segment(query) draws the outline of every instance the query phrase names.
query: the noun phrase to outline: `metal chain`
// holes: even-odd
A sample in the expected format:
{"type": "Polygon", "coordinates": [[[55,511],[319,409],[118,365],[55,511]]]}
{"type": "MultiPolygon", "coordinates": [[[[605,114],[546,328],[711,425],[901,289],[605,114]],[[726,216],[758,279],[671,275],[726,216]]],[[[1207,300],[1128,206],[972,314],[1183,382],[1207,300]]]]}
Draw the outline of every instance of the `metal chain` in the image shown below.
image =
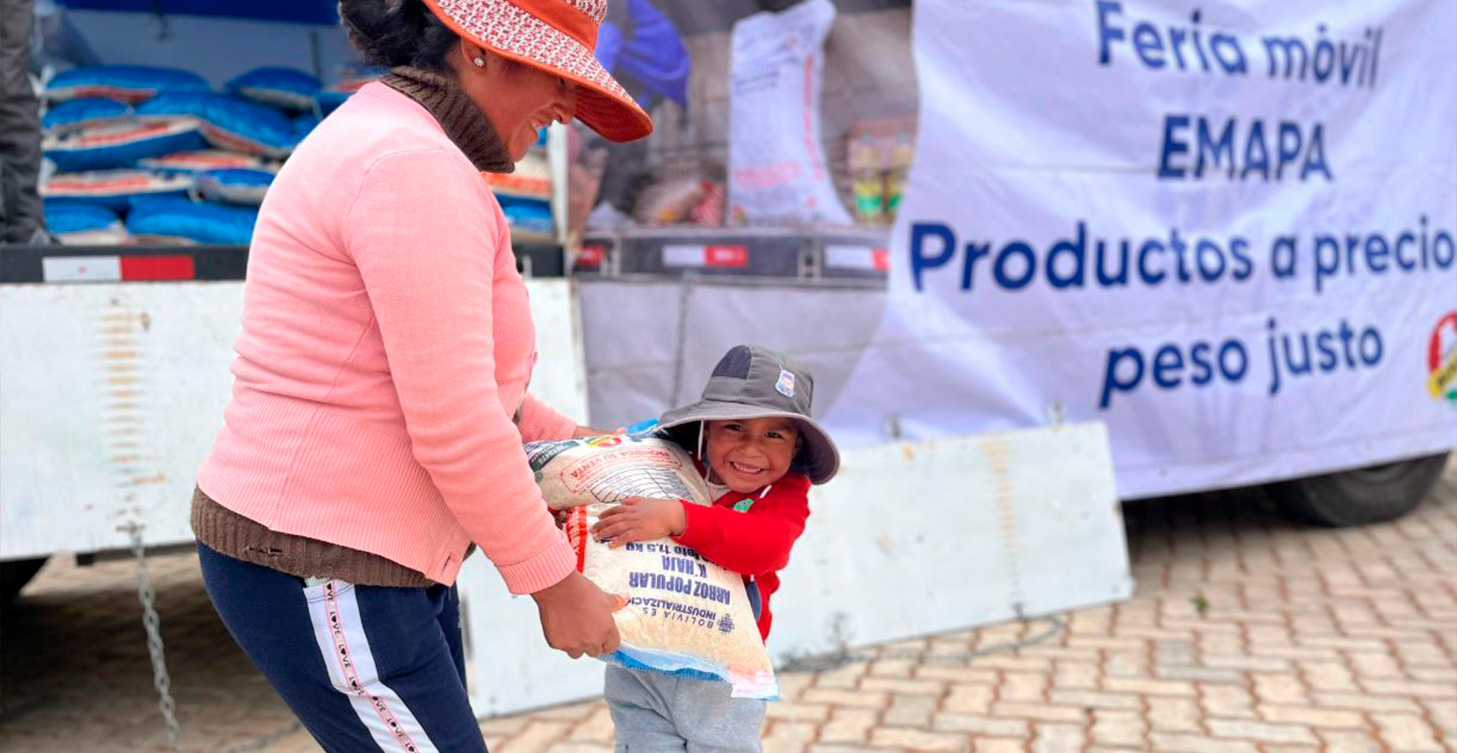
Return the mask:
{"type": "Polygon", "coordinates": [[[155,592],[150,580],[142,536],[143,525],[130,523],[121,529],[130,534],[133,554],[137,563],[139,600],[142,608],[142,620],[147,638],[147,644],[154,675],[154,685],[159,697],[158,706],[164,721],[171,752],[181,753],[180,728],[175,715],[175,704],[170,690],[171,680],[166,666],[163,641],[160,630],[160,619],[155,607],[155,592]]]}

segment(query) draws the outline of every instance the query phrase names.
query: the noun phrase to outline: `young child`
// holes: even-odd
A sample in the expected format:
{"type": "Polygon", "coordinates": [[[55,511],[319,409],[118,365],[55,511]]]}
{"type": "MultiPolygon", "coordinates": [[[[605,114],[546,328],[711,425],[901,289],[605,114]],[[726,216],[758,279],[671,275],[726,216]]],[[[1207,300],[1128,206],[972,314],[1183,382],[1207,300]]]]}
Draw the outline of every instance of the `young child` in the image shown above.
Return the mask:
{"type": "MultiPolygon", "coordinates": [[[[766,640],[772,626],[771,598],[779,585],[778,571],[787,564],[793,544],[802,533],[809,513],[807,495],[810,485],[825,483],[838,471],[839,453],[827,433],[811,418],[813,379],[808,371],[777,353],[743,345],[732,348],[717,364],[699,402],[664,413],[658,429],[692,452],[716,502],[710,508],[674,500],[635,498],[603,513],[593,533],[616,548],[630,542],[670,537],[721,566],[743,576],[761,635],[766,640]]],[[[721,751],[760,751],[760,731],[765,712],[765,701],[730,698],[730,685],[607,666],[605,694],[617,732],[617,751],[692,751],[699,748],[721,751]]]]}

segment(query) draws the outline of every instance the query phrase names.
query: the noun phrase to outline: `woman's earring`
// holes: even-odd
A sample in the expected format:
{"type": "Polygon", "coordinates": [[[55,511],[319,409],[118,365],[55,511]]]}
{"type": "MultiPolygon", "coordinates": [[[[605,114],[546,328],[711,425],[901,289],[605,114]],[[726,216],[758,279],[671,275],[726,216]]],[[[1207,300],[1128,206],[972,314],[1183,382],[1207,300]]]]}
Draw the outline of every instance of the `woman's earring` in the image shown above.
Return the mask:
{"type": "Polygon", "coordinates": [[[476,67],[481,68],[485,66],[486,62],[484,58],[480,56],[475,56],[472,61],[476,67]]]}

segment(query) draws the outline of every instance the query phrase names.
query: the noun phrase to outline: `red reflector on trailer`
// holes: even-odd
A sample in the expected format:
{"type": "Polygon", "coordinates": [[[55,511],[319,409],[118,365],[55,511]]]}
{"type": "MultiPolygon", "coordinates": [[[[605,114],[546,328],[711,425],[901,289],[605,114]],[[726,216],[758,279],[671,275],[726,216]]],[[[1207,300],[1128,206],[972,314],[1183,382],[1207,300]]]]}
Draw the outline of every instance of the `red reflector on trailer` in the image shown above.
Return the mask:
{"type": "Polygon", "coordinates": [[[121,280],[130,281],[191,280],[196,278],[194,258],[189,255],[137,255],[120,257],[121,280]]]}
{"type": "Polygon", "coordinates": [[[746,267],[748,263],[748,247],[740,245],[711,245],[705,247],[704,260],[705,266],[716,267],[746,267]]]}
{"type": "Polygon", "coordinates": [[[576,263],[579,265],[601,266],[605,261],[606,257],[606,248],[602,245],[583,245],[579,251],[576,258],[576,263]]]}

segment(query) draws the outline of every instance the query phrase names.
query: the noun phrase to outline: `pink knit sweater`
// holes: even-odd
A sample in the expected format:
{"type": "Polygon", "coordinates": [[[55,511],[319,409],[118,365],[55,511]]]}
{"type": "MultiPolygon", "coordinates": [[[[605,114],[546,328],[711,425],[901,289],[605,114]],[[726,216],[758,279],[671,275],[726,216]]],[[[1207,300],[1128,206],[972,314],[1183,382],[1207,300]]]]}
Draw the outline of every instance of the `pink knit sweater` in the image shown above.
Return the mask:
{"type": "Polygon", "coordinates": [[[445,584],[453,584],[470,541],[479,545],[514,593],[532,593],[554,584],[574,569],[575,557],[544,505],[522,449],[523,441],[569,437],[577,424],[525,395],[536,353],[526,288],[516,271],[504,214],[480,175],[428,111],[408,97],[379,83],[368,85],[323,123],[288,161],[269,192],[255,230],[246,282],[242,332],[237,338],[233,394],[211,454],[199,471],[198,486],[218,503],[269,528],[378,554],[445,584]],[[511,420],[520,405],[524,411],[518,428],[511,420]]]}

